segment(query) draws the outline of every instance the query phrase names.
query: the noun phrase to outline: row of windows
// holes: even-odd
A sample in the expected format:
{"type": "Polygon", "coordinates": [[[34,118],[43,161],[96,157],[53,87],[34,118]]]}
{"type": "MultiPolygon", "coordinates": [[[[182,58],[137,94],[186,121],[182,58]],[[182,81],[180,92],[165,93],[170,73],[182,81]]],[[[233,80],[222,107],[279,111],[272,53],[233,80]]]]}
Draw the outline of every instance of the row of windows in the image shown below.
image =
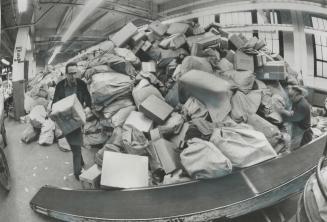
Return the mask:
{"type": "MultiPolygon", "coordinates": [[[[314,45],[314,51],[315,53],[314,58],[315,76],[325,78],[327,78],[327,37],[321,35],[315,34],[313,35],[314,45]]],[[[316,29],[327,31],[327,20],[319,17],[312,16],[311,19],[313,28],[316,29]]]]}
{"type": "Polygon", "coordinates": [[[252,24],[252,17],[251,12],[236,12],[234,13],[224,13],[220,15],[219,19],[219,23],[225,26],[236,25],[247,25],[252,24]]]}
{"type": "MultiPolygon", "coordinates": [[[[203,20],[202,23],[207,23],[213,19],[218,22],[224,26],[239,26],[255,24],[279,24],[280,22],[276,11],[267,11],[259,10],[255,12],[242,12],[224,13],[207,19],[208,21],[203,20]]],[[[314,60],[315,72],[315,76],[327,78],[327,36],[323,36],[315,34],[313,37],[314,41],[314,45],[315,55],[314,60]]],[[[268,49],[274,53],[279,53],[283,51],[280,48],[280,40],[278,32],[258,32],[257,37],[264,40],[268,49]]],[[[312,16],[312,28],[327,31],[327,19],[312,16]]],[[[249,39],[254,33],[241,33],[249,39]]]]}
{"type": "Polygon", "coordinates": [[[215,22],[217,22],[223,25],[224,26],[242,25],[261,24],[277,24],[281,23],[278,18],[278,14],[277,11],[266,11],[260,10],[254,13],[250,11],[243,12],[239,12],[225,13],[215,16],[215,22]]]}
{"type": "MultiPolygon", "coordinates": [[[[199,24],[206,26],[200,23],[210,23],[213,19],[224,26],[238,26],[256,24],[279,24],[278,14],[275,10],[262,11],[264,10],[259,10],[255,12],[245,11],[247,12],[239,12],[225,13],[218,15],[214,15],[211,17],[203,18],[199,24]]],[[[315,56],[314,55],[315,76],[327,78],[327,36],[323,36],[315,34],[313,35],[315,56]]],[[[283,40],[279,38],[279,32],[259,32],[255,35],[259,38],[265,40],[267,48],[274,53],[282,53],[280,42],[283,40]]],[[[312,28],[327,31],[327,19],[312,16],[312,28]]],[[[246,33],[242,33],[245,37],[249,38],[255,34],[248,32],[246,33]]]]}
{"type": "Polygon", "coordinates": [[[327,20],[325,19],[320,18],[312,16],[312,27],[316,29],[327,30],[327,20]]]}
{"type": "MultiPolygon", "coordinates": [[[[251,11],[241,12],[224,13],[215,17],[216,21],[226,27],[229,26],[235,26],[235,25],[239,26],[257,24],[277,24],[281,22],[278,19],[278,15],[276,11],[267,11],[259,10],[256,12],[249,12],[251,11]]],[[[259,31],[257,35],[258,38],[262,39],[266,42],[266,46],[271,52],[279,54],[280,52],[280,41],[279,37],[278,32],[263,32],[259,31]]],[[[253,36],[253,32],[244,32],[243,35],[249,39],[249,38],[253,36]]]]}

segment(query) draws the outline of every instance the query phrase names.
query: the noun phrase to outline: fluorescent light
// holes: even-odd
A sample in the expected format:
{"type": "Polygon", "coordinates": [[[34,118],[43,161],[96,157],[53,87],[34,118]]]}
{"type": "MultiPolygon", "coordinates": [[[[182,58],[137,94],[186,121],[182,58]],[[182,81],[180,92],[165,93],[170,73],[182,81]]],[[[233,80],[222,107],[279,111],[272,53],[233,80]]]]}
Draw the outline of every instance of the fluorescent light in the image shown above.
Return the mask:
{"type": "Polygon", "coordinates": [[[10,61],[9,63],[6,59],[2,58],[1,61],[2,63],[8,66],[10,65],[10,61]]]}
{"type": "Polygon", "coordinates": [[[27,9],[27,1],[29,0],[18,0],[18,9],[19,13],[25,12],[27,9]]]}
{"type": "Polygon", "coordinates": [[[50,65],[54,59],[55,57],[60,51],[62,47],[63,46],[57,46],[54,51],[48,62],[48,65],[50,65]]]}
{"type": "Polygon", "coordinates": [[[85,19],[101,4],[102,0],[89,0],[84,6],[83,8],[71,24],[64,35],[63,36],[61,40],[63,41],[61,42],[66,42],[78,28],[85,19]]]}

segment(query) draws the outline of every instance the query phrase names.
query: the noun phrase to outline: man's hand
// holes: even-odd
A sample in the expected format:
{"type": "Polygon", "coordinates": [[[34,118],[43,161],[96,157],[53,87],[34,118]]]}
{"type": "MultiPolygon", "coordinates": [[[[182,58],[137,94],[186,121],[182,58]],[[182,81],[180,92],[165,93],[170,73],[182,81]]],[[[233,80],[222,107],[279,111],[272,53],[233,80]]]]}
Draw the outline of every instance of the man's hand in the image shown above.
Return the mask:
{"type": "Polygon", "coordinates": [[[274,103],[273,106],[274,106],[274,110],[278,113],[282,115],[290,117],[294,115],[294,111],[290,110],[292,111],[287,110],[279,103],[274,103]]]}
{"type": "Polygon", "coordinates": [[[277,102],[276,102],[274,103],[273,104],[273,110],[277,111],[276,112],[281,114],[285,109],[283,105],[277,102]]]}

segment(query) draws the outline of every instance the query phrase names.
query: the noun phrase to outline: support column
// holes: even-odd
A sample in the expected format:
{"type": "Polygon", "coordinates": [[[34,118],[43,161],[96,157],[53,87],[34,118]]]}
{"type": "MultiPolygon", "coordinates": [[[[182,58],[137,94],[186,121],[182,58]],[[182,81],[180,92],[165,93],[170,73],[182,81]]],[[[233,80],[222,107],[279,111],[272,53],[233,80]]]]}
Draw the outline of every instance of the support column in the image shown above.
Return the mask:
{"type": "Polygon", "coordinates": [[[292,22],[294,26],[294,31],[293,35],[294,39],[294,68],[297,72],[302,73],[304,79],[307,74],[308,70],[307,67],[307,49],[306,38],[304,30],[305,24],[304,26],[303,13],[299,11],[291,11],[291,14],[292,22]]]}
{"type": "MultiPolygon", "coordinates": [[[[1,27],[2,21],[1,20],[1,0],[0,1],[0,27],[1,27]]],[[[1,28],[0,29],[0,51],[1,49],[1,31],[2,33],[1,28]]]]}
{"type": "Polygon", "coordinates": [[[14,112],[15,120],[19,120],[21,116],[25,115],[24,105],[25,83],[25,77],[28,71],[25,67],[25,61],[26,53],[27,49],[30,49],[29,28],[19,28],[17,34],[14,52],[13,65],[13,73],[12,77],[13,87],[14,112]]]}

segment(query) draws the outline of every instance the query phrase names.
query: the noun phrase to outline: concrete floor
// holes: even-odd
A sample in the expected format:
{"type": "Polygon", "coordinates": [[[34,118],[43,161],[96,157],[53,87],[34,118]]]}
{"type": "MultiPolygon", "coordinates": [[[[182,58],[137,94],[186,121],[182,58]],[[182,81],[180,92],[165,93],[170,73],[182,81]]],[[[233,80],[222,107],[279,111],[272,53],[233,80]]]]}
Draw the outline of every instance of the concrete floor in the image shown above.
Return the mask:
{"type": "MultiPolygon", "coordinates": [[[[25,126],[25,125],[8,118],[5,122],[7,133],[8,145],[5,150],[11,174],[11,190],[8,194],[0,187],[0,222],[34,222],[57,221],[38,214],[30,209],[29,202],[37,191],[44,185],[49,185],[77,189],[81,188],[80,182],[76,180],[73,174],[72,156],[71,152],[62,152],[56,144],[49,146],[41,146],[34,142],[28,145],[21,142],[20,138],[25,126]]],[[[86,169],[94,164],[94,152],[98,151],[95,149],[90,150],[82,149],[84,159],[86,163],[86,169]]]]}
{"type": "MultiPolygon", "coordinates": [[[[8,193],[0,188],[0,222],[42,222],[47,221],[52,222],[56,220],[38,214],[30,209],[29,202],[37,191],[43,186],[47,184],[52,186],[65,187],[75,189],[81,189],[80,182],[75,180],[73,175],[72,160],[72,156],[71,152],[61,152],[56,144],[49,146],[41,146],[34,142],[28,145],[21,142],[20,138],[25,126],[25,125],[8,118],[5,122],[8,140],[8,145],[5,151],[10,169],[12,186],[11,191],[8,193]]],[[[264,211],[257,212],[229,221],[238,222],[259,222],[266,221],[263,216],[263,212],[269,215],[274,214],[270,218],[272,222],[279,222],[276,216],[276,208],[269,208],[264,211]]],[[[295,196],[279,204],[279,208],[287,220],[294,214],[296,207],[298,196],[295,196]]],[[[82,149],[83,154],[86,164],[86,169],[94,164],[94,154],[98,149],[82,149]]]]}

